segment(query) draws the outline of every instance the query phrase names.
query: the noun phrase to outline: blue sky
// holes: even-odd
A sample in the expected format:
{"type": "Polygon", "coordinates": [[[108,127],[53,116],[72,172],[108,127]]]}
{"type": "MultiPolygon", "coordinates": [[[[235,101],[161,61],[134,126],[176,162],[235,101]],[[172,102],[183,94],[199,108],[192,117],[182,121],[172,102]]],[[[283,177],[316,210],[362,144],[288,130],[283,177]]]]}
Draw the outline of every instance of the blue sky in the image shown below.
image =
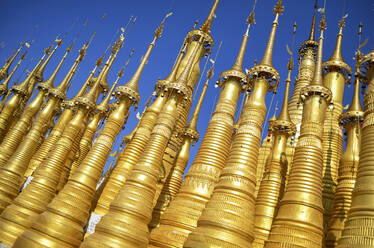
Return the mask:
{"type": "MultiPolygon", "coordinates": [[[[45,80],[49,77],[65,51],[78,32],[81,31],[73,50],[66,60],[54,83],[59,83],[77,55],[77,51],[90,36],[93,31],[97,33],[72,82],[68,97],[74,95],[86,79],[96,60],[103,52],[111,41],[118,37],[117,31],[126,25],[130,16],[137,16],[137,20],[130,32],[108,76],[108,82],[112,85],[117,73],[126,61],[131,50],[135,49],[134,55],[119,83],[124,83],[130,79],[153,37],[153,32],[165,14],[171,11],[174,13],[166,22],[162,37],[158,40],[140,80],[140,90],[141,100],[138,111],[142,111],[145,103],[152,92],[156,79],[166,77],[170,71],[182,43],[188,31],[192,29],[195,20],[204,21],[214,1],[210,0],[162,0],[154,1],[146,0],[128,1],[118,0],[96,1],[77,1],[67,0],[63,1],[39,0],[29,1],[21,0],[3,1],[0,11],[1,20],[0,28],[0,63],[3,64],[13,48],[26,39],[34,41],[28,53],[27,57],[14,77],[24,79],[26,75],[23,71],[33,67],[42,54],[43,49],[50,45],[57,35],[64,33],[72,27],[61,46],[47,67],[44,74],[45,80]],[[82,24],[87,20],[87,25],[82,28],[82,24]],[[101,21],[104,12],[107,16],[101,21]]],[[[235,59],[246,26],[245,21],[252,8],[254,1],[240,0],[222,0],[217,8],[216,17],[212,24],[211,34],[214,40],[213,55],[215,55],[219,42],[223,42],[216,64],[215,73],[205,98],[198,123],[199,133],[203,136],[219,93],[219,88],[215,88],[214,84],[221,72],[231,67],[235,59]]],[[[353,56],[358,44],[357,29],[359,22],[363,23],[363,40],[368,38],[370,42],[362,49],[365,53],[373,49],[374,7],[372,0],[353,1],[349,0],[328,0],[326,8],[327,27],[323,53],[324,61],[330,57],[335,46],[339,19],[348,12],[343,41],[343,58],[353,69],[354,65],[353,56]]],[[[278,100],[280,106],[283,98],[284,82],[287,75],[286,63],[289,57],[286,50],[287,43],[291,48],[292,25],[295,21],[298,25],[295,41],[294,54],[296,55],[298,46],[307,38],[312,19],[314,0],[284,0],[285,12],[280,18],[274,47],[273,64],[280,74],[281,80],[274,103],[278,100]]],[[[276,0],[258,0],[255,13],[256,23],[250,30],[244,68],[250,68],[255,60],[261,61],[273,19],[272,9],[276,0]]],[[[118,146],[122,139],[136,124],[136,113],[132,110],[125,129],[119,136],[115,145],[118,146]]],[[[353,87],[345,88],[343,103],[345,105],[350,103],[353,87]]],[[[274,112],[274,104],[270,109],[271,93],[266,98],[271,116],[274,112]]],[[[198,148],[199,143],[191,149],[190,165],[198,148]]],[[[297,74],[297,63],[291,77],[293,83],[297,74]]],[[[204,66],[205,58],[200,65],[201,71],[204,66]]],[[[323,6],[323,1],[319,0],[319,7],[323,6]]],[[[266,135],[267,124],[263,133],[266,135]]],[[[316,18],[319,22],[320,15],[316,18]]]]}

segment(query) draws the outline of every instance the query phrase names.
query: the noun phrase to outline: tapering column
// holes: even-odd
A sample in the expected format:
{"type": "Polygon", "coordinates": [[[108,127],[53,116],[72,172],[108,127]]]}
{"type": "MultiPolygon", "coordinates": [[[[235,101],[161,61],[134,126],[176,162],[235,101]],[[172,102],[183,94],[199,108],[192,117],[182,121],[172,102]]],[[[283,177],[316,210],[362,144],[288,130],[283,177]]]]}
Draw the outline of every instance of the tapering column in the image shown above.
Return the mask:
{"type": "Polygon", "coordinates": [[[361,126],[364,114],[360,100],[360,80],[363,79],[358,69],[360,56],[356,56],[356,66],[355,75],[354,92],[351,104],[347,111],[341,115],[340,119],[341,125],[345,126],[347,137],[347,143],[346,148],[340,160],[339,171],[338,186],[337,184],[334,200],[334,205],[329,222],[328,229],[326,236],[326,248],[333,248],[337,247],[338,241],[341,235],[351,204],[352,191],[353,191],[356,179],[358,163],[359,163],[359,155],[361,147],[361,126]]]}
{"type": "Polygon", "coordinates": [[[26,97],[28,93],[28,88],[29,84],[34,84],[36,81],[35,73],[41,64],[44,60],[45,56],[50,53],[50,47],[45,50],[44,54],[32,71],[31,71],[23,82],[17,85],[14,85],[10,90],[14,95],[6,103],[3,109],[0,114],[0,143],[2,141],[12,123],[14,119],[14,113],[17,109],[21,102],[22,98],[26,97]]]}
{"type": "Polygon", "coordinates": [[[279,80],[279,74],[272,64],[272,55],[279,15],[283,13],[283,4],[281,0],[276,3],[274,9],[275,19],[274,19],[265,52],[261,62],[250,69],[248,73],[250,75],[252,84],[252,91],[250,96],[245,103],[240,118],[239,126],[231,145],[229,154],[213,192],[202,213],[198,220],[196,228],[189,234],[188,238],[183,247],[225,247],[234,245],[238,247],[250,247],[253,240],[253,222],[255,202],[254,196],[256,180],[256,171],[258,160],[258,152],[260,147],[261,137],[261,129],[266,113],[265,97],[267,92],[276,88],[279,80]]]}
{"type": "Polygon", "coordinates": [[[179,78],[165,86],[167,90],[167,100],[165,104],[162,108],[147,144],[138,162],[134,167],[131,174],[111,204],[108,213],[104,216],[96,227],[95,233],[86,238],[81,247],[111,247],[113,243],[120,247],[135,247],[133,248],[147,247],[149,235],[148,230],[148,224],[151,219],[154,195],[156,191],[156,184],[158,175],[161,165],[161,158],[165,150],[167,143],[170,138],[177,119],[177,105],[182,104],[184,100],[189,98],[192,93],[188,89],[187,84],[187,80],[193,66],[193,62],[204,41],[201,37],[189,60],[185,69],[179,78]]]}
{"type": "Polygon", "coordinates": [[[147,109],[145,111],[143,115],[139,121],[137,129],[132,138],[118,157],[118,159],[113,171],[109,177],[104,189],[92,214],[100,215],[102,216],[106,214],[111,203],[114,199],[131,174],[133,167],[135,166],[143,152],[149,140],[152,131],[156,123],[157,118],[166,101],[166,98],[164,93],[164,89],[167,84],[176,81],[176,74],[184,54],[185,46],[184,46],[179,54],[176,62],[171,72],[165,80],[159,80],[156,84],[158,94],[152,105],[147,109]]]}
{"type": "Polygon", "coordinates": [[[327,87],[323,86],[322,75],[323,32],[326,26],[324,14],[321,23],[321,33],[319,39],[319,44],[313,81],[310,85],[302,89],[300,97],[303,102],[303,114],[299,140],[296,147],[292,166],[285,194],[279,204],[279,209],[272,226],[269,238],[265,243],[265,248],[284,247],[297,247],[322,248],[323,227],[322,186],[322,168],[323,164],[322,141],[323,125],[325,112],[331,99],[331,92],[327,87]]]}
{"type": "MultiPolygon", "coordinates": [[[[34,155],[30,161],[28,168],[25,174],[25,177],[30,176],[33,172],[47,156],[49,152],[53,147],[55,143],[59,140],[67,123],[71,120],[75,111],[75,103],[76,99],[82,96],[85,92],[89,84],[95,84],[96,80],[99,83],[101,90],[96,92],[97,96],[96,95],[96,99],[101,92],[107,92],[108,88],[107,80],[107,76],[108,72],[111,67],[117,56],[118,50],[117,52],[115,48],[107,60],[102,70],[99,75],[95,78],[90,75],[88,80],[88,84],[85,84],[76,95],[75,97],[67,101],[64,101],[62,104],[65,108],[60,118],[52,130],[47,138],[40,147],[34,155]]],[[[63,177],[67,179],[70,169],[71,165],[66,164],[63,177]]],[[[112,47],[120,47],[122,44],[123,37],[121,36],[112,47]]],[[[102,63],[103,57],[105,54],[98,59],[96,67],[102,63]]],[[[70,159],[73,161],[75,154],[71,154],[70,159]]]]}
{"type": "Polygon", "coordinates": [[[109,113],[110,108],[109,107],[109,102],[113,92],[116,86],[118,81],[116,80],[113,84],[107,95],[103,101],[96,107],[94,111],[94,115],[91,120],[86,129],[79,144],[79,147],[77,152],[78,156],[76,156],[76,160],[72,163],[70,171],[69,178],[74,174],[74,172],[79,166],[85,158],[92,146],[92,144],[95,134],[96,133],[101,120],[106,117],[109,113]]]}
{"type": "Polygon", "coordinates": [[[1,213],[5,206],[9,204],[12,200],[19,192],[20,187],[23,182],[23,176],[27,168],[28,163],[38,147],[43,140],[45,134],[49,128],[49,124],[52,118],[56,113],[60,103],[65,96],[65,92],[67,87],[79,61],[81,60],[84,53],[80,53],[78,58],[60,85],[54,89],[50,89],[49,100],[44,108],[35,121],[33,126],[16,150],[5,164],[0,169],[0,202],[1,206],[0,211],[1,213]]]}
{"type": "Polygon", "coordinates": [[[271,154],[273,147],[274,140],[272,126],[273,123],[276,119],[276,111],[275,111],[273,116],[269,119],[268,130],[268,134],[266,138],[261,142],[263,142],[259,150],[258,161],[256,173],[256,179],[255,198],[257,197],[258,192],[263,174],[270,154],[271,154]]]}
{"type": "Polygon", "coordinates": [[[45,211],[48,204],[55,196],[57,187],[63,172],[65,164],[65,160],[67,160],[70,153],[74,153],[76,150],[86,125],[88,113],[94,108],[97,98],[97,91],[102,90],[98,80],[90,90],[83,97],[78,97],[75,101],[77,112],[70,122],[68,122],[61,137],[50,152],[47,158],[42,162],[33,175],[34,178],[14,201],[13,204],[6,208],[1,217],[0,222],[1,233],[8,234],[2,239],[7,241],[7,244],[12,245],[19,235],[29,227],[39,214],[45,211]],[[22,218],[14,218],[14,216],[22,216],[22,218]]]}
{"type": "MultiPolygon", "coordinates": [[[[24,111],[25,107],[32,95],[33,91],[35,87],[35,84],[43,82],[44,78],[43,77],[44,71],[47,65],[56,51],[56,50],[62,43],[62,39],[55,39],[56,45],[52,51],[49,54],[45,61],[41,65],[34,73],[34,80],[30,80],[27,87],[27,94],[21,99],[18,107],[14,112],[12,120],[10,124],[10,128],[13,128],[16,122],[18,122],[24,111]]],[[[30,102],[31,108],[35,111],[30,111],[30,108],[27,113],[31,118],[35,117],[36,113],[40,108],[41,104],[45,102],[45,94],[42,94],[40,89],[44,88],[43,87],[50,88],[52,87],[47,84],[43,84],[42,87],[38,87],[39,91],[34,101],[30,102]]],[[[44,92],[48,91],[46,89],[44,92]]]]}
{"type": "MultiPolygon", "coordinates": [[[[187,52],[178,69],[177,77],[179,77],[184,69],[194,49],[198,44],[195,37],[204,37],[205,42],[203,47],[201,47],[195,59],[193,68],[189,76],[187,85],[193,93],[196,82],[197,83],[200,73],[200,61],[204,54],[209,53],[214,44],[214,42],[211,36],[210,31],[211,24],[214,18],[216,10],[220,1],[221,0],[215,0],[208,16],[200,28],[191,30],[187,35],[186,40],[188,44],[187,48],[187,52]]],[[[163,159],[162,167],[163,167],[158,180],[154,203],[155,204],[162,189],[167,177],[170,173],[171,168],[174,164],[183,141],[181,132],[187,124],[189,114],[192,102],[192,99],[188,99],[186,106],[178,105],[178,115],[180,116],[177,121],[176,126],[170,139],[162,159],[163,159]]]]}
{"type": "Polygon", "coordinates": [[[161,193],[153,210],[152,219],[149,225],[150,230],[151,230],[159,225],[160,218],[161,216],[169,206],[171,201],[175,196],[177,194],[182,182],[183,173],[188,163],[189,157],[189,152],[191,144],[195,144],[199,138],[199,134],[197,130],[197,122],[200,110],[207,90],[209,81],[213,75],[213,66],[208,72],[208,76],[205,84],[204,85],[192,116],[189,123],[186,127],[183,132],[183,136],[184,136],[182,145],[175,162],[175,165],[173,166],[163,187],[161,193]]]}
{"type": "Polygon", "coordinates": [[[287,159],[286,155],[287,141],[290,136],[294,135],[296,131],[296,127],[291,121],[288,111],[288,102],[291,79],[291,73],[293,66],[292,57],[288,64],[288,76],[286,81],[283,105],[280,113],[277,119],[273,121],[271,128],[274,136],[273,148],[267,160],[255,204],[254,230],[255,238],[253,242],[253,247],[258,248],[262,248],[270,232],[272,223],[275,216],[278,203],[284,192],[285,179],[287,168],[287,159]]]}
{"type": "Polygon", "coordinates": [[[324,160],[323,165],[323,188],[322,193],[324,212],[324,230],[327,232],[328,223],[330,218],[333,207],[333,201],[337,184],[339,163],[343,150],[343,134],[339,124],[339,119],[343,109],[342,105],[345,83],[350,81],[351,69],[343,60],[341,50],[343,36],[342,32],[344,24],[344,18],[342,18],[339,24],[339,32],[337,38],[335,50],[329,60],[323,63],[323,67],[326,74],[324,74],[323,79],[324,85],[332,91],[332,99],[333,107],[326,109],[323,134],[323,156],[324,160]]]}
{"type": "Polygon", "coordinates": [[[361,133],[361,148],[355,187],[352,193],[352,201],[341,237],[338,242],[338,248],[344,248],[353,247],[368,248],[374,246],[374,192],[374,186],[373,182],[374,178],[374,167],[373,163],[374,143],[374,118],[373,114],[374,98],[374,50],[363,56],[360,62],[362,71],[367,69],[366,74],[368,81],[368,87],[364,97],[364,120],[361,133]]]}
{"type": "Polygon", "coordinates": [[[27,52],[27,49],[20,57],[19,61],[18,62],[15,66],[12,71],[0,85],[0,97],[2,97],[3,98],[0,104],[0,111],[1,111],[3,107],[7,96],[9,92],[8,91],[8,87],[9,83],[15,72],[18,68],[19,66],[26,56],[27,52]]]}
{"type": "MultiPolygon", "coordinates": [[[[16,150],[18,146],[22,141],[24,137],[30,129],[31,126],[36,116],[40,110],[41,105],[44,103],[48,95],[48,93],[53,86],[54,80],[57,74],[68,54],[71,50],[72,46],[69,46],[65,54],[51,76],[48,80],[38,85],[39,91],[31,103],[26,107],[24,112],[20,118],[8,132],[4,138],[0,146],[0,168],[7,162],[10,157],[16,150]]],[[[60,41],[58,45],[62,44],[60,41]]]]}
{"type": "MultiPolygon", "coordinates": [[[[220,79],[217,83],[221,88],[221,90],[216,107],[209,124],[194,161],[181,186],[179,192],[163,215],[160,222],[160,226],[154,229],[151,234],[149,247],[182,247],[189,233],[193,230],[200,215],[213,190],[214,184],[218,179],[220,171],[223,167],[229,152],[232,134],[232,130],[238,101],[243,88],[247,88],[248,80],[247,76],[243,72],[243,61],[248,38],[248,34],[250,25],[249,24],[243,38],[242,43],[235,62],[232,68],[224,72],[220,75],[220,79]]],[[[248,20],[253,23],[253,17],[248,20]]]]}
{"type": "Polygon", "coordinates": [[[16,52],[8,58],[6,62],[2,68],[0,68],[0,81],[7,78],[9,75],[9,73],[8,72],[10,67],[14,60],[17,56],[23,47],[26,43],[24,42],[22,42],[16,52]]]}
{"type": "MultiPolygon", "coordinates": [[[[46,211],[39,216],[32,225],[30,229],[20,236],[13,247],[24,247],[36,242],[41,245],[45,244],[45,239],[53,246],[78,247],[83,239],[83,229],[87,222],[92,201],[95,194],[97,184],[115,139],[121,130],[125,122],[130,107],[137,104],[140,98],[138,90],[139,79],[157,39],[161,36],[161,29],[155,32],[155,37],[149,46],[147,52],[137,70],[128,83],[117,88],[115,92],[118,101],[114,109],[109,116],[102,131],[95,141],[92,148],[61,191],[59,193],[47,207],[46,211]],[[82,200],[77,202],[77,197],[82,200]]],[[[117,81],[123,75],[124,67],[117,76],[117,81]]],[[[112,50],[118,51],[120,47],[116,47],[112,50]]]]}

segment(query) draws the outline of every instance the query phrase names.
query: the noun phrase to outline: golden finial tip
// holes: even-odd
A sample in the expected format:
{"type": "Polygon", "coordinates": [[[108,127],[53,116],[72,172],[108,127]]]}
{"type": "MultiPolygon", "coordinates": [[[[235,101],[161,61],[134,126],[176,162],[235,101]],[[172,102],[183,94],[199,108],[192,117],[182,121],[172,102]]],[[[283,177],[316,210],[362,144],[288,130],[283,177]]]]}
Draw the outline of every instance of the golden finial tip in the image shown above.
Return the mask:
{"type": "Polygon", "coordinates": [[[284,11],[283,1],[281,0],[279,0],[274,7],[273,11],[275,15],[281,15],[284,11]]]}
{"type": "Polygon", "coordinates": [[[248,23],[246,24],[254,24],[255,22],[255,14],[253,9],[248,17],[246,22],[248,23]]]}

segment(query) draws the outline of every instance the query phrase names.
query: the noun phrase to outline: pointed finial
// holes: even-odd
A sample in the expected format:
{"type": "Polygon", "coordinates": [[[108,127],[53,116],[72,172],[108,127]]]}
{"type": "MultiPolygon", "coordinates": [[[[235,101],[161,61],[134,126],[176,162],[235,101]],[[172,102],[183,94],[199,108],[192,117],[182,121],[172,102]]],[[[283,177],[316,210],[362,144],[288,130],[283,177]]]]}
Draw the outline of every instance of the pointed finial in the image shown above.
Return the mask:
{"type": "Polygon", "coordinates": [[[144,69],[152,50],[155,45],[156,40],[160,38],[162,33],[165,21],[168,17],[172,15],[172,13],[168,13],[154,33],[154,37],[153,40],[148,47],[147,51],[132,78],[123,86],[118,87],[116,93],[118,95],[120,95],[124,93],[128,95],[135,105],[140,101],[140,96],[138,91],[139,81],[141,75],[144,69]]]}
{"type": "Polygon", "coordinates": [[[318,5],[318,0],[315,0],[314,8],[314,12],[313,17],[311,28],[308,41],[315,41],[315,28],[316,20],[316,16],[318,5]]]}
{"type": "Polygon", "coordinates": [[[281,15],[284,11],[284,7],[282,1],[283,0],[279,0],[276,4],[273,10],[273,11],[275,15],[275,19],[274,19],[270,35],[268,41],[266,49],[263,57],[259,64],[262,65],[273,66],[272,63],[272,59],[273,49],[276,31],[278,25],[278,21],[279,15],[281,15]]]}
{"type": "Polygon", "coordinates": [[[339,68],[340,70],[344,75],[347,80],[352,73],[352,71],[349,65],[345,63],[343,58],[342,55],[342,43],[343,35],[342,31],[345,24],[345,20],[348,16],[348,14],[344,15],[339,22],[339,32],[337,36],[336,44],[335,49],[332,55],[329,60],[323,63],[323,67],[327,68],[327,70],[336,69],[334,68],[339,68]]]}
{"type": "Polygon", "coordinates": [[[4,95],[7,94],[8,90],[8,87],[9,83],[15,72],[18,68],[19,66],[26,56],[27,52],[27,49],[20,57],[19,61],[18,62],[11,72],[4,81],[4,82],[0,84],[0,95],[4,95]]]}
{"type": "Polygon", "coordinates": [[[216,83],[220,86],[222,86],[222,83],[226,81],[230,77],[235,77],[239,78],[243,88],[247,88],[248,81],[247,77],[243,71],[243,62],[246,49],[248,41],[248,37],[250,26],[255,23],[255,12],[254,12],[257,0],[255,2],[252,10],[246,21],[247,22],[247,26],[245,34],[243,36],[242,42],[238,53],[234,64],[232,68],[228,70],[221,73],[219,81],[216,83]]]}
{"type": "Polygon", "coordinates": [[[48,63],[54,54],[57,49],[62,43],[62,39],[57,39],[59,38],[55,39],[56,44],[52,51],[51,52],[52,46],[48,47],[45,52],[46,54],[50,54],[49,55],[45,61],[43,63],[37,70],[35,73],[35,77],[36,77],[38,82],[44,81],[43,80],[43,74],[46,67],[48,63]]]}
{"type": "Polygon", "coordinates": [[[269,91],[276,92],[276,89],[279,82],[279,74],[277,70],[273,67],[272,62],[273,49],[278,22],[279,15],[280,15],[284,12],[284,8],[282,0],[279,0],[275,5],[273,9],[275,16],[265,51],[262,59],[259,64],[252,67],[248,72],[252,79],[258,77],[259,75],[263,75],[265,79],[266,79],[270,82],[268,83],[275,82],[269,86],[269,91]]]}
{"type": "Polygon", "coordinates": [[[53,87],[56,76],[66,58],[69,52],[70,53],[72,49],[72,47],[73,42],[66,50],[65,54],[64,55],[57,66],[52,74],[49,79],[44,82],[39,84],[38,87],[39,89],[48,90],[53,87]]]}
{"type": "MultiPolygon", "coordinates": [[[[75,60],[73,64],[64,78],[61,82],[56,88],[51,90],[51,93],[60,98],[63,99],[65,98],[66,91],[71,80],[78,66],[78,65],[83,59],[86,53],[86,48],[87,50],[88,46],[86,42],[80,50],[79,49],[79,54],[77,58],[75,60]]],[[[71,47],[70,45],[67,49],[65,56],[71,51],[71,47]]]]}
{"type": "Polygon", "coordinates": [[[219,0],[215,0],[215,1],[206,20],[205,21],[202,25],[200,29],[202,31],[206,33],[210,34],[210,29],[212,21],[215,16],[215,12],[219,3],[219,0]]]}
{"type": "Polygon", "coordinates": [[[312,79],[311,85],[316,85],[323,86],[322,75],[322,63],[323,43],[324,37],[323,35],[324,31],[326,28],[326,23],[325,12],[323,9],[323,14],[320,23],[320,32],[319,43],[316,58],[316,63],[315,67],[313,81],[312,79]]]}

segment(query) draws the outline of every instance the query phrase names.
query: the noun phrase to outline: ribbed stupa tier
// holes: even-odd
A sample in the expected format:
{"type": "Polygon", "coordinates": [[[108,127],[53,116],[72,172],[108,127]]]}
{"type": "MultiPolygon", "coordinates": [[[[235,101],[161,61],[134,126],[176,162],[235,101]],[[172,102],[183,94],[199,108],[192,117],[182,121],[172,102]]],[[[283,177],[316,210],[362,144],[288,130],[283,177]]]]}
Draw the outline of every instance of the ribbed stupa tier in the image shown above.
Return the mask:
{"type": "Polygon", "coordinates": [[[265,103],[266,93],[278,84],[279,76],[278,72],[273,68],[272,61],[272,55],[279,15],[283,13],[283,8],[282,1],[278,1],[274,8],[275,18],[273,22],[268,42],[263,58],[259,64],[251,68],[248,73],[251,76],[252,88],[251,96],[247,98],[240,116],[237,131],[231,145],[229,154],[213,192],[203,211],[197,222],[197,226],[189,235],[183,247],[226,247],[230,246],[243,247],[252,247],[252,243],[254,238],[253,229],[255,200],[254,196],[256,180],[256,172],[258,160],[258,156],[261,140],[261,132],[262,126],[267,110],[265,103]]]}
{"type": "Polygon", "coordinates": [[[343,134],[339,124],[339,119],[343,109],[342,105],[345,83],[349,82],[349,78],[352,72],[350,67],[343,60],[341,52],[342,40],[343,36],[342,31],[344,24],[344,18],[340,22],[340,28],[336,43],[335,49],[331,58],[322,65],[327,73],[323,77],[324,85],[332,91],[332,108],[328,108],[325,114],[325,118],[323,134],[323,156],[324,160],[323,165],[323,188],[322,192],[324,212],[324,230],[326,233],[333,206],[333,201],[338,180],[338,175],[339,163],[343,150],[343,134]]]}
{"type": "MultiPolygon", "coordinates": [[[[93,77],[95,73],[97,67],[101,65],[103,57],[101,57],[97,60],[95,69],[90,75],[87,81],[76,95],[76,96],[69,100],[63,102],[64,109],[59,119],[46,139],[37,150],[32,157],[30,161],[26,172],[25,173],[25,177],[31,176],[34,170],[47,158],[48,154],[59,139],[62,135],[65,128],[67,124],[73,117],[77,109],[76,101],[82,97],[86,91],[89,84],[95,83],[98,79],[100,86],[101,90],[96,92],[96,99],[99,95],[101,91],[106,92],[108,89],[107,80],[107,76],[108,72],[115,60],[117,56],[118,51],[111,54],[97,78],[93,77]]],[[[68,178],[70,172],[70,168],[71,164],[66,164],[63,174],[61,178],[62,182],[68,178]]],[[[117,41],[114,47],[120,45],[122,42],[122,36],[117,41]]],[[[69,160],[74,160],[75,153],[70,153],[69,160]]],[[[78,147],[80,142],[78,141],[78,147]]]]}
{"type": "Polygon", "coordinates": [[[334,205],[329,222],[328,229],[326,236],[326,248],[333,248],[337,247],[338,241],[341,236],[341,233],[351,205],[351,198],[355,183],[359,159],[361,136],[361,126],[363,119],[363,112],[360,101],[360,77],[359,72],[356,68],[354,92],[353,98],[349,109],[342,115],[340,119],[346,130],[347,136],[347,143],[346,148],[340,160],[339,171],[338,186],[337,184],[334,200],[334,205]]]}
{"type": "Polygon", "coordinates": [[[64,98],[67,87],[80,60],[84,58],[82,51],[79,56],[59,86],[54,89],[50,89],[48,102],[36,119],[31,129],[15,151],[6,163],[0,170],[0,176],[5,178],[1,180],[0,187],[4,190],[4,194],[0,189],[0,199],[4,197],[2,201],[5,206],[11,203],[12,199],[16,197],[24,180],[24,173],[28,167],[28,163],[38,147],[41,143],[48,129],[53,116],[58,112],[60,103],[64,98]]]}
{"type": "MultiPolygon", "coordinates": [[[[198,54],[195,58],[192,71],[191,72],[188,79],[187,85],[190,91],[194,91],[195,84],[197,83],[200,73],[200,61],[204,54],[209,53],[214,43],[210,33],[210,27],[215,15],[216,10],[220,1],[221,0],[215,0],[209,14],[205,21],[199,29],[194,29],[190,31],[185,39],[188,43],[186,56],[183,59],[177,72],[177,78],[180,76],[186,66],[189,59],[194,49],[198,44],[195,39],[198,37],[204,37],[205,41],[204,46],[199,49],[198,54]]],[[[165,150],[163,157],[163,169],[160,173],[159,179],[157,185],[154,201],[154,206],[156,203],[159,195],[172,168],[175,163],[178,153],[181,148],[183,140],[183,136],[181,132],[187,124],[189,114],[192,102],[192,96],[190,97],[184,106],[178,105],[178,113],[179,117],[177,121],[176,126],[165,150]]]]}
{"type": "MultiPolygon", "coordinates": [[[[60,62],[51,76],[46,82],[40,83],[38,87],[39,91],[33,100],[26,108],[24,112],[20,118],[9,131],[4,138],[0,146],[0,167],[4,165],[15,151],[29,130],[34,120],[36,115],[39,113],[41,105],[45,102],[49,91],[53,88],[54,80],[65,59],[67,55],[71,50],[71,47],[69,47],[60,62]]],[[[57,44],[60,45],[61,43],[57,44]]]]}
{"type": "Polygon", "coordinates": [[[266,138],[264,139],[262,144],[259,150],[258,161],[258,163],[256,171],[256,180],[255,197],[256,199],[262,178],[268,158],[272,151],[274,139],[271,127],[273,122],[276,118],[275,113],[273,117],[269,119],[268,130],[268,134],[266,138]]]}
{"type": "MultiPolygon", "coordinates": [[[[113,84],[107,95],[101,103],[97,106],[93,112],[94,116],[93,116],[84,133],[80,141],[78,150],[75,155],[75,159],[71,166],[70,170],[69,179],[73,175],[75,171],[86,157],[91,148],[94,137],[96,133],[101,120],[107,116],[109,112],[110,108],[109,106],[109,102],[112,96],[114,90],[117,85],[118,79],[113,84]]],[[[60,186],[63,186],[65,183],[60,181],[60,186]]],[[[63,187],[59,188],[59,186],[57,189],[58,191],[63,187]]]]}
{"type": "Polygon", "coordinates": [[[224,165],[229,152],[232,135],[233,124],[235,116],[238,100],[243,88],[247,87],[248,80],[242,69],[243,61],[248,38],[249,25],[247,31],[243,38],[241,47],[238,54],[235,64],[232,68],[222,73],[218,85],[221,86],[221,90],[216,107],[194,161],[189,171],[186,175],[184,179],[177,195],[161,218],[160,226],[152,230],[149,247],[182,247],[187,238],[189,233],[196,227],[198,219],[213,191],[214,185],[218,180],[220,172],[224,165]]]}
{"type": "Polygon", "coordinates": [[[106,214],[111,203],[131,174],[133,168],[137,163],[147,144],[159,114],[166,101],[163,90],[164,85],[168,83],[176,80],[176,73],[184,54],[183,48],[178,57],[177,61],[168,77],[164,80],[160,80],[157,84],[160,85],[159,93],[151,106],[144,112],[132,138],[118,157],[118,159],[113,171],[110,175],[96,206],[93,213],[102,216],[106,214]]]}
{"type": "Polygon", "coordinates": [[[98,80],[86,95],[76,99],[77,114],[67,124],[60,139],[57,142],[54,147],[49,153],[47,157],[36,170],[32,180],[15,200],[13,204],[6,208],[0,220],[0,233],[5,236],[2,240],[11,246],[23,231],[29,228],[38,215],[45,211],[47,206],[55,196],[59,182],[64,175],[65,167],[72,164],[71,155],[74,155],[78,148],[79,142],[87,125],[88,115],[95,106],[97,100],[98,92],[103,90],[98,80]],[[14,217],[19,215],[19,219],[14,217]]]}
{"type": "Polygon", "coordinates": [[[13,95],[6,103],[0,114],[0,142],[2,142],[5,136],[15,119],[15,113],[20,106],[23,99],[27,97],[29,85],[34,85],[37,80],[35,75],[37,70],[44,60],[45,56],[50,53],[50,48],[47,48],[43,56],[38,62],[34,68],[28,75],[25,80],[21,83],[12,87],[10,91],[13,95]]]}
{"type": "MultiPolygon", "coordinates": [[[[92,201],[95,194],[96,186],[115,139],[122,128],[128,115],[129,107],[139,101],[138,86],[139,78],[148,58],[158,36],[155,36],[154,40],[149,47],[147,52],[133,78],[125,85],[117,88],[115,94],[118,101],[108,118],[102,131],[95,141],[92,148],[60,192],[47,207],[45,211],[33,222],[30,229],[20,236],[13,247],[24,247],[36,242],[40,245],[44,245],[46,240],[55,246],[61,245],[65,247],[78,247],[83,238],[83,229],[87,222],[92,201]],[[81,199],[78,203],[77,198],[81,199]]],[[[122,46],[124,39],[122,34],[119,41],[112,47],[112,54],[116,54],[122,46]]],[[[118,75],[115,85],[123,74],[123,68],[118,75]]],[[[99,77],[96,81],[93,89],[97,86],[102,79],[99,77]]],[[[106,98],[104,104],[106,105],[110,98],[106,98]]]]}
{"type": "MultiPolygon", "coordinates": [[[[316,47],[318,46],[318,42],[315,41],[315,29],[317,6],[317,0],[316,1],[314,7],[314,12],[313,19],[309,36],[308,40],[307,40],[300,45],[299,51],[299,61],[301,61],[299,65],[297,78],[294,84],[294,87],[289,104],[289,112],[292,122],[297,126],[300,126],[302,118],[303,106],[300,102],[300,93],[303,88],[311,83],[313,76],[315,67],[315,63],[316,47]]],[[[300,132],[300,128],[298,127],[298,133],[300,132]]]]}
{"type": "Polygon", "coordinates": [[[362,128],[361,148],[355,187],[352,194],[352,202],[344,228],[341,237],[338,242],[338,248],[349,248],[353,247],[368,248],[374,246],[374,186],[373,182],[374,178],[374,166],[373,162],[374,146],[374,65],[374,50],[363,57],[364,58],[360,61],[362,68],[369,68],[366,72],[366,76],[368,80],[368,89],[364,96],[364,120],[362,128]]]}
{"type": "Polygon", "coordinates": [[[322,84],[322,67],[323,31],[325,28],[325,18],[323,17],[321,21],[321,34],[319,39],[319,43],[316,66],[312,83],[301,91],[301,98],[303,102],[303,114],[299,140],[296,147],[288,183],[286,189],[285,193],[279,204],[279,209],[272,226],[269,238],[265,243],[265,248],[288,247],[297,247],[322,248],[323,230],[322,184],[322,167],[323,163],[322,142],[323,125],[325,112],[331,98],[331,91],[322,84]]]}
{"type": "Polygon", "coordinates": [[[189,157],[189,153],[191,144],[195,144],[198,140],[199,136],[197,129],[197,122],[200,110],[208,87],[208,83],[210,78],[213,74],[212,67],[208,74],[208,79],[204,85],[201,93],[190,121],[183,133],[184,139],[182,145],[175,162],[170,172],[162,189],[161,193],[153,210],[152,219],[149,225],[150,229],[151,230],[159,225],[160,218],[161,216],[169,206],[171,201],[175,196],[177,194],[182,182],[183,176],[184,171],[188,163],[189,157]]]}
{"type": "Polygon", "coordinates": [[[272,223],[276,213],[278,203],[284,193],[286,172],[288,163],[286,153],[287,145],[287,141],[290,136],[294,135],[296,131],[296,127],[291,121],[288,111],[288,101],[291,79],[290,79],[293,66],[291,59],[288,64],[288,75],[286,82],[283,106],[279,115],[278,118],[271,123],[271,127],[274,137],[273,147],[270,155],[268,158],[262,178],[255,204],[254,230],[255,238],[252,246],[256,248],[260,248],[264,247],[264,243],[267,239],[270,232],[272,223]]]}
{"type": "Polygon", "coordinates": [[[204,39],[200,38],[184,70],[181,75],[177,80],[166,85],[167,95],[167,100],[161,110],[148,142],[138,162],[134,167],[130,176],[113,201],[110,206],[109,212],[104,216],[96,227],[95,233],[86,238],[81,247],[112,247],[113,243],[118,246],[127,247],[147,247],[149,234],[148,231],[148,224],[151,219],[153,205],[153,201],[156,190],[156,184],[161,164],[160,158],[163,154],[170,138],[177,119],[177,106],[190,97],[191,92],[188,90],[187,83],[188,76],[191,72],[198,50],[200,50],[204,39]]]}

